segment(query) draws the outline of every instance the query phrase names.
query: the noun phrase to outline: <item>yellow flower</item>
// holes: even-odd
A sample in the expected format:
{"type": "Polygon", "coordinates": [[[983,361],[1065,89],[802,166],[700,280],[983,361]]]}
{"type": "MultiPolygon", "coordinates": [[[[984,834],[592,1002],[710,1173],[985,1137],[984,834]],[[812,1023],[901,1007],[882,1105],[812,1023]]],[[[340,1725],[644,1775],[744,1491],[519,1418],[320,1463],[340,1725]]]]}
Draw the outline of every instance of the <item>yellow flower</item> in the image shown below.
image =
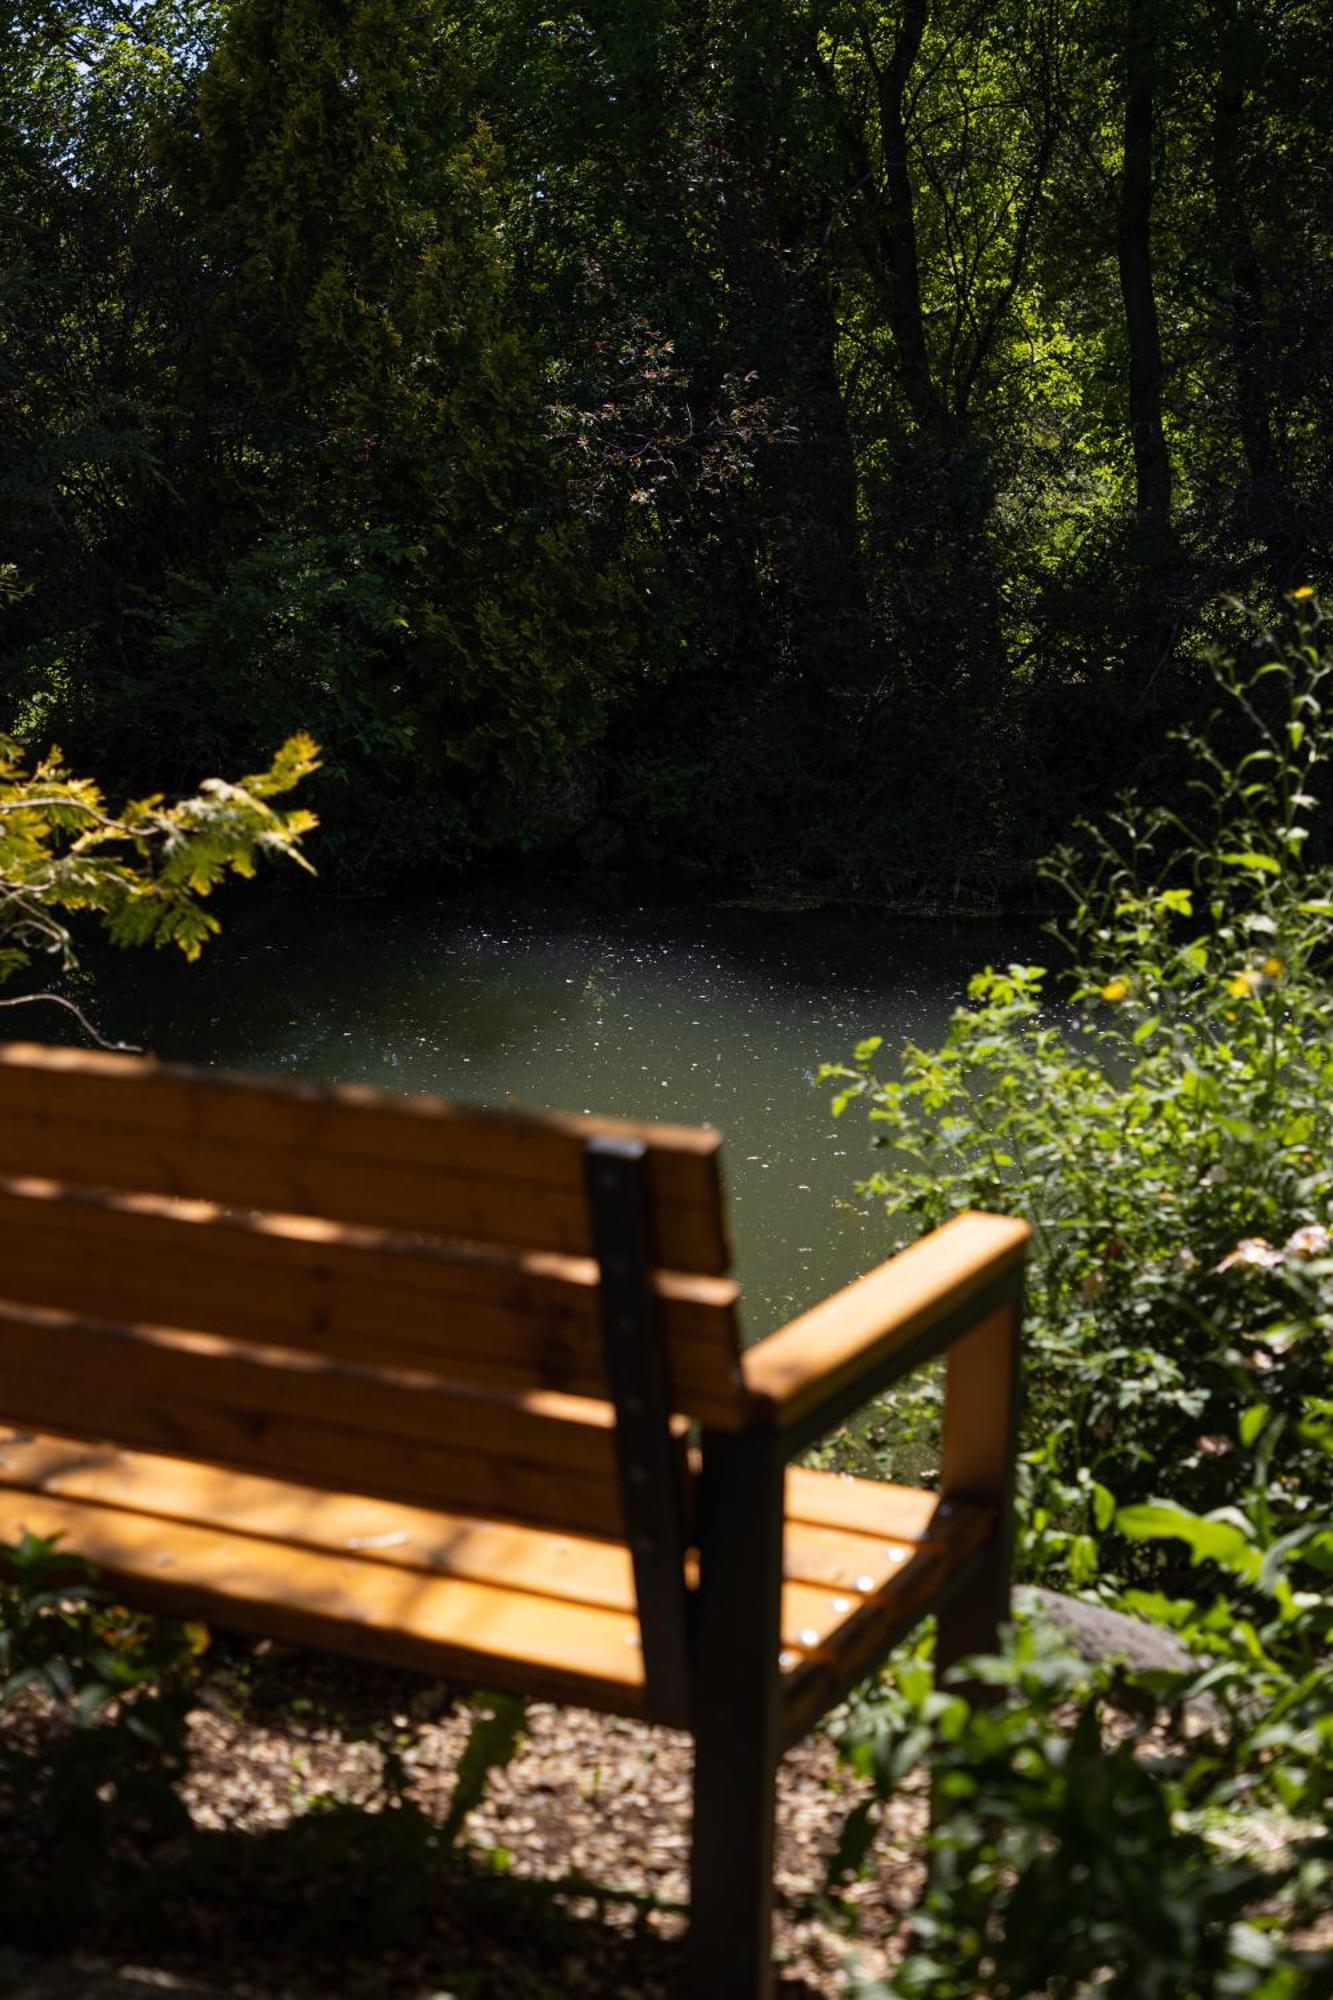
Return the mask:
{"type": "Polygon", "coordinates": [[[1262,971],[1264,976],[1272,981],[1280,977],[1284,969],[1282,960],[1275,955],[1269,957],[1263,962],[1262,971]]]}
{"type": "Polygon", "coordinates": [[[1315,587],[1310,584],[1305,584],[1294,589],[1290,594],[1294,601],[1303,601],[1315,596],[1315,587]]]}
{"type": "Polygon", "coordinates": [[[1254,970],[1248,970],[1235,975],[1228,983],[1227,992],[1234,997],[1245,997],[1256,991],[1263,983],[1263,974],[1254,970]]]}
{"type": "Polygon", "coordinates": [[[1114,1003],[1122,1001],[1127,997],[1130,989],[1127,981],[1122,978],[1116,978],[1100,989],[1100,996],[1105,1002],[1114,1003]]]}

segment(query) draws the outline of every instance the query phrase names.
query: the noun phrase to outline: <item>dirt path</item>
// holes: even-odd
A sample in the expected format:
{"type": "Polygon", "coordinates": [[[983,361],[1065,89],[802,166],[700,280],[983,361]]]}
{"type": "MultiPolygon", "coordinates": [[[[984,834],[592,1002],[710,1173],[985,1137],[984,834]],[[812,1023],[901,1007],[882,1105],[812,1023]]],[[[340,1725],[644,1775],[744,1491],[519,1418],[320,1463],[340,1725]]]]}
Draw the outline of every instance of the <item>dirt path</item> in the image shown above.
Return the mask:
{"type": "MultiPolygon", "coordinates": [[[[200,2000],[671,2000],[679,1991],[678,1947],[688,1886],[692,1754],[687,1737],[563,1708],[534,1703],[523,1748],[467,1822],[468,1850],[445,1852],[436,1838],[472,1718],[465,1705],[424,1716],[421,1684],[365,1678],[303,1654],[273,1659],[282,1702],[216,1695],[193,1713],[186,1797],[195,1832],[99,1909],[71,1941],[88,1954],[86,1962],[43,1965],[0,1960],[0,1993],[8,2000],[149,2000],[158,1991],[200,2000]],[[385,1802],[380,1754],[348,1712],[337,1722],[293,1721],[292,1708],[323,1716],[356,1707],[398,1721],[412,1780],[406,1810],[385,1802]]],[[[815,1908],[842,1821],[858,1795],[839,1772],[832,1745],[817,1737],[790,1754],[780,1769],[776,1945],[784,2000],[832,2000],[848,1991],[853,1964],[862,1974],[883,1970],[919,1886],[925,1791],[910,1787],[888,1808],[873,1874],[853,1889],[840,1927],[815,1908]]]]}

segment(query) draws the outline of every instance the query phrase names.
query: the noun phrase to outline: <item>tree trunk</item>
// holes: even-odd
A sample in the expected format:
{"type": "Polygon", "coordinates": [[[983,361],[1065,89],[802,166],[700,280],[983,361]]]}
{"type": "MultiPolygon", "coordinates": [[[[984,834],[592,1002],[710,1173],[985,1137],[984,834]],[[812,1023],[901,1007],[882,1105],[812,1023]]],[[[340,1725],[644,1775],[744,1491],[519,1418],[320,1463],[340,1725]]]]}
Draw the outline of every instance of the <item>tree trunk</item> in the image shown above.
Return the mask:
{"type": "Polygon", "coordinates": [[[1163,368],[1152,265],[1153,144],[1156,55],[1154,16],[1156,0],[1127,0],[1124,108],[1124,152],[1117,227],[1118,264],[1129,352],[1128,382],[1130,425],[1135,473],[1137,518],[1145,525],[1165,532],[1170,526],[1172,477],[1162,418],[1163,368]]]}
{"type": "Polygon", "coordinates": [[[1241,173],[1241,149],[1247,94],[1245,55],[1236,0],[1222,0],[1218,10],[1218,77],[1213,129],[1213,188],[1226,289],[1227,338],[1234,373],[1237,425],[1248,477],[1244,511],[1264,541],[1272,580],[1282,589],[1300,581],[1304,552],[1295,523],[1295,510],[1273,437],[1271,377],[1264,278],[1246,208],[1241,173]]]}
{"type": "Polygon", "coordinates": [[[938,421],[940,409],[930,368],[925,333],[915,215],[915,195],[910,168],[905,102],[908,83],[920,51],[929,15],[929,0],[908,0],[889,62],[878,75],[878,90],[886,204],[884,242],[887,265],[889,316],[902,384],[916,418],[927,425],[938,421]]]}
{"type": "Polygon", "coordinates": [[[727,136],[732,173],[722,244],[732,365],[738,373],[755,372],[759,394],[770,396],[790,435],[755,452],[777,649],[807,693],[820,699],[860,687],[873,674],[875,653],[860,544],[857,467],[837,361],[837,306],[827,255],[828,216],[825,202],[789,161],[790,136],[800,100],[790,84],[797,44],[782,6],[748,16],[747,61],[737,63],[727,136]]]}

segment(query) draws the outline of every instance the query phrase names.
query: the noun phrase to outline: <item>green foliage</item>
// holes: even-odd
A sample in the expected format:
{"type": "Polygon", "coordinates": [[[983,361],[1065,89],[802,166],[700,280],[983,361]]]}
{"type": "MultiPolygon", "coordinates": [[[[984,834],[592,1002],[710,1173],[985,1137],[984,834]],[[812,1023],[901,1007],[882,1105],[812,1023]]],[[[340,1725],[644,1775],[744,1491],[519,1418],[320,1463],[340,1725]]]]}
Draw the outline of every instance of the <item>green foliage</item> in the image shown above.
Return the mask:
{"type": "MultiPolygon", "coordinates": [[[[297,735],[281,748],[267,769],[235,782],[206,779],[195,796],[169,804],[157,793],[112,811],[95,782],[71,775],[56,751],[29,768],[18,745],[0,736],[0,980],[31,970],[37,957],[53,962],[55,971],[67,971],[75,960],[66,915],[91,912],[117,945],[175,946],[193,960],[220,925],[203,903],[228,876],[253,877],[259,859],[284,857],[309,870],[300,845],[317,821],[305,808],[279,808],[271,803],[318,770],[318,753],[308,736],[297,735]]],[[[35,996],[0,1003],[19,1006],[35,996]]]]}
{"type": "Polygon", "coordinates": [[[201,501],[211,486],[230,530],[221,576],[213,563],[172,606],[159,633],[162,672],[173,681],[205,667],[214,699],[228,679],[270,706],[260,677],[274,671],[286,700],[305,687],[304,716],[334,751],[327,778],[344,794],[375,770],[388,821],[377,843],[404,853],[486,841],[497,818],[513,834],[533,791],[558,778],[590,730],[633,642],[610,619],[625,608],[591,571],[582,531],[566,514],[540,424],[540,380],[514,322],[502,249],[502,154],[465,105],[448,11],[435,0],[359,0],[350,8],[319,0],[235,0],[183,131],[163,134],[162,159],[179,196],[198,214],[206,269],[228,275],[212,306],[217,341],[198,362],[185,393],[218,423],[241,421],[262,481],[197,467],[201,501]]]}
{"type": "Polygon", "coordinates": [[[1119,258],[1129,9],[1023,0],[984,18],[966,0],[698,7],[646,0],[565,16],[534,0],[13,0],[0,27],[0,412],[0,540],[31,589],[0,597],[0,730],[64,748],[119,793],[247,766],[299,725],[326,746],[317,793],[329,862],[365,877],[580,837],[588,854],[936,898],[1026,883],[1033,854],[1161,749],[1165,720],[1190,712],[1219,587],[1276,593],[1329,561],[1330,220],[1322,192],[1329,20],[1314,0],[1230,0],[1150,9],[1154,167],[1144,246],[1163,351],[1157,387],[1173,512],[1158,524],[1136,514],[1127,306],[1119,258]]]}
{"type": "Polygon", "coordinates": [[[1019,1626],[1002,1656],[969,1663],[968,1674],[990,1690],[988,1707],[936,1687],[928,1661],[918,1656],[850,1707],[840,1735],[845,1760],[874,1790],[849,1821],[829,1875],[832,1889],[863,1866],[874,1839],[874,1804],[924,1759],[934,1775],[937,1801],[928,1892],[913,1920],[910,1949],[891,1986],[865,1993],[970,1998],[1098,1992],[1181,2000],[1247,1993],[1273,2000],[1324,1993],[1333,1965],[1328,1950],[1283,1941],[1323,1916],[1333,1887],[1333,1660],[1329,1659],[1328,1528],[1303,1536],[1319,1590],[1298,1590],[1301,1556],[1277,1543],[1263,1550],[1237,1521],[1207,1523],[1165,1504],[1124,1511],[1119,1525],[1130,1535],[1180,1534],[1199,1558],[1217,1562],[1250,1592],[1260,1576],[1268,1611],[1252,1619],[1221,1593],[1208,1605],[1141,1592],[1125,1593],[1125,1607],[1168,1626],[1195,1652],[1196,1664],[1175,1671],[1086,1666],[1038,1627],[1019,1626]],[[1192,1718],[1188,1735],[1161,1728],[1163,1713],[1192,1718]]]}
{"type": "Polygon", "coordinates": [[[469,103],[450,10],[440,1],[247,0],[194,12],[162,1],[83,34],[44,7],[0,51],[0,109],[22,158],[20,212],[1,227],[0,380],[19,448],[0,494],[0,518],[29,591],[5,613],[6,704],[0,723],[29,740],[57,735],[75,758],[130,790],[166,769],[188,786],[201,770],[242,766],[298,727],[311,728],[328,752],[316,787],[330,866],[380,875],[503,840],[522,842],[562,815],[573,761],[631,668],[635,607],[565,502],[562,454],[546,436],[540,371],[516,321],[504,240],[504,157],[469,103]],[[67,138],[64,157],[30,109],[36,78],[67,138]],[[117,339],[104,333],[109,297],[126,317],[117,339]]]}
{"type": "Polygon", "coordinates": [[[1176,1540],[1187,1546],[1193,1568],[1216,1582],[1204,1601],[1133,1589],[1123,1594],[1125,1609],[1170,1626],[1204,1664],[1189,1686],[1192,1699],[1207,1695],[1230,1753],[1224,1779],[1211,1775],[1231,1807],[1271,1806],[1312,1824],[1326,1821],[1333,1802],[1333,1516],[1326,1497],[1333,1460],[1333,1440],[1325,1433],[1318,1441],[1325,1458],[1324,1476],[1305,1509],[1275,1509],[1270,1483],[1271,1456],[1283,1423],[1261,1408],[1249,1413],[1261,1421],[1255,1461],[1233,1503],[1201,1516],[1172,1502],[1157,1501],[1119,1510],[1118,1530],[1136,1541],[1176,1540]],[[1289,1525],[1292,1510],[1307,1516],[1289,1525]]]}
{"type": "MultiPolygon", "coordinates": [[[[1087,1667],[1036,1629],[1021,1627],[1004,1656],[972,1664],[991,1697],[980,1707],[936,1685],[925,1660],[908,1661],[888,1686],[851,1706],[840,1739],[849,1767],[882,1798],[924,1757],[933,1771],[937,1802],[928,1890],[912,1921],[909,1951],[888,1985],[858,1988],[859,2000],[974,2000],[1108,1993],[1126,2000],[1214,2000],[1241,1994],[1281,2000],[1323,1992],[1329,1955],[1284,1946],[1283,1931],[1320,1913],[1333,1880],[1324,1823],[1288,1816],[1327,1808],[1333,1765],[1326,1715],[1328,1679],[1304,1698],[1305,1733],[1320,1738],[1319,1801],[1310,1785],[1274,1811],[1272,1772],[1298,1769],[1300,1753],[1273,1753],[1281,1731],[1215,1729],[1178,1750],[1151,1727],[1162,1696],[1197,1702],[1217,1681],[1207,1673],[1175,1676],[1173,1686],[1087,1667]],[[1127,1713],[1137,1695],[1138,1720],[1127,1713]]],[[[831,1871],[830,1888],[858,1870],[873,1837],[873,1808],[868,1804],[849,1827],[831,1871]]]]}
{"type": "Polygon", "coordinates": [[[1020,1623],[1001,1655],[968,1663],[967,1677],[988,1690],[989,1706],[936,1685],[924,1645],[849,1707],[839,1732],[842,1755],[872,1794],[849,1818],[830,1869],[830,1891],[864,1868],[874,1843],[876,1805],[924,1760],[933,1775],[936,1800],[928,1893],[913,1917],[909,1949],[889,1988],[864,1988],[864,2000],[883,1995],[995,2000],[1096,1991],[1179,2000],[1248,1993],[1274,2000],[1326,1992],[1333,1954],[1286,1940],[1323,1916],[1333,1892],[1333,1593],[1333,1520],[1328,1509],[1279,1534],[1267,1474],[1282,1422],[1257,1405],[1242,1424],[1242,1441],[1257,1448],[1248,1488],[1206,1518],[1167,1500],[1120,1509],[1116,1526],[1133,1541],[1179,1540],[1215,1585],[1205,1600],[1128,1589],[1121,1608],[1168,1628],[1187,1649],[1182,1667],[1129,1670],[1111,1658],[1093,1669],[1071,1654],[1064,1636],[1020,1623]]]}
{"type": "Polygon", "coordinates": [[[58,1707],[63,1726],[25,1748],[23,1728],[8,1728],[0,1745],[0,1788],[50,1825],[52,1873],[31,1877],[21,1868],[7,1873],[0,1887],[0,1915],[7,1935],[19,1934],[61,1944],[97,1895],[100,1874],[112,1844],[141,1848],[187,1829],[189,1820],[175,1786],[184,1768],[186,1716],[208,1634],[198,1625],[175,1625],[132,1614],[90,1584],[88,1566],[61,1556],[56,1543],[28,1536],[7,1552],[0,1587],[0,1718],[33,1701],[58,1707]]]}
{"type": "Polygon", "coordinates": [[[1256,671],[1216,664],[1222,705],[1208,734],[1189,735],[1190,804],[1186,809],[1126,806],[1104,829],[1088,833],[1084,855],[1057,854],[1050,875],[1072,898],[1055,943],[1073,962],[1058,988],[1043,968],[1020,965],[979,974],[939,1049],[905,1048],[898,1075],[879,1077],[875,1044],[824,1074],[836,1084],[835,1110],[864,1103],[889,1162],[866,1186],[894,1214],[933,1224],[966,1207],[1012,1209],[1032,1222],[1038,1250],[1030,1302],[1029,1563],[1086,1584],[1116,1505],[1150,1498],[1168,1465],[1177,1501],[1206,1510],[1229,1495],[1254,1444],[1243,1413],[1261,1402],[1285,1423],[1271,1438],[1269,1477],[1279,1509],[1327,1500],[1328,1468],[1301,1419],[1324,1385],[1333,1319],[1333,987],[1327,974],[1333,871],[1317,851],[1318,786],[1333,743],[1323,703],[1332,667],[1319,614],[1305,600],[1297,629],[1269,642],[1256,671]]]}
{"type": "MultiPolygon", "coordinates": [[[[895,1215],[933,1224],[972,1206],[1025,1214],[1036,1238],[1028,1329],[1020,1564],[1029,1574],[1118,1595],[1121,1609],[1169,1628],[1195,1664],[1183,1670],[1089,1675],[1020,1632],[1001,1659],[973,1664],[1001,1695],[989,1710],[935,1687],[920,1660],[850,1713],[844,1752],[881,1798],[924,1756],[934,1767],[941,1805],[927,1899],[892,1993],[999,1996],[1097,1991],[1188,2000],[1243,1993],[1274,1999],[1326,1990],[1330,1960],[1284,1947],[1281,1936],[1325,1910],[1333,1881],[1333,1411],[1327,1393],[1333,1319],[1332,866],[1322,850],[1319,794],[1333,751],[1326,697],[1333,664],[1317,599],[1302,590],[1282,634],[1265,634],[1254,665],[1214,662],[1221,704],[1206,730],[1187,734],[1188,806],[1152,809],[1132,802],[1050,866],[1071,904],[1053,939],[1069,966],[1054,989],[1044,968],[1016,965],[978,975],[938,1050],[909,1046],[886,1078],[876,1037],[827,1072],[839,1112],[864,1104],[888,1162],[866,1187],[895,1215]],[[1192,1727],[1160,1731],[1163,1708],[1192,1727]]],[[[854,1871],[874,1838],[870,1807],[849,1821],[837,1867],[854,1871]]]]}

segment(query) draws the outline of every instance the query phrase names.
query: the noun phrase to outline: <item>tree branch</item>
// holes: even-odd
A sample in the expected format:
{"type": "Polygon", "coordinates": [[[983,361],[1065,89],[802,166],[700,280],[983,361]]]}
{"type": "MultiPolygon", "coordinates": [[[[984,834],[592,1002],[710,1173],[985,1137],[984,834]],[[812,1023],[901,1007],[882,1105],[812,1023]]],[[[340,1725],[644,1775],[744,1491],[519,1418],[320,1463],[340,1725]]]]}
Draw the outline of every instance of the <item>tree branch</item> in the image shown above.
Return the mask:
{"type": "Polygon", "coordinates": [[[54,1004],[65,1009],[74,1016],[83,1030],[98,1048],[111,1052],[138,1054],[145,1053],[141,1047],[123,1042],[107,1041],[92,1024],[76,1004],[64,996],[49,991],[0,999],[0,1008],[7,1009],[42,1003],[54,1004]]]}

